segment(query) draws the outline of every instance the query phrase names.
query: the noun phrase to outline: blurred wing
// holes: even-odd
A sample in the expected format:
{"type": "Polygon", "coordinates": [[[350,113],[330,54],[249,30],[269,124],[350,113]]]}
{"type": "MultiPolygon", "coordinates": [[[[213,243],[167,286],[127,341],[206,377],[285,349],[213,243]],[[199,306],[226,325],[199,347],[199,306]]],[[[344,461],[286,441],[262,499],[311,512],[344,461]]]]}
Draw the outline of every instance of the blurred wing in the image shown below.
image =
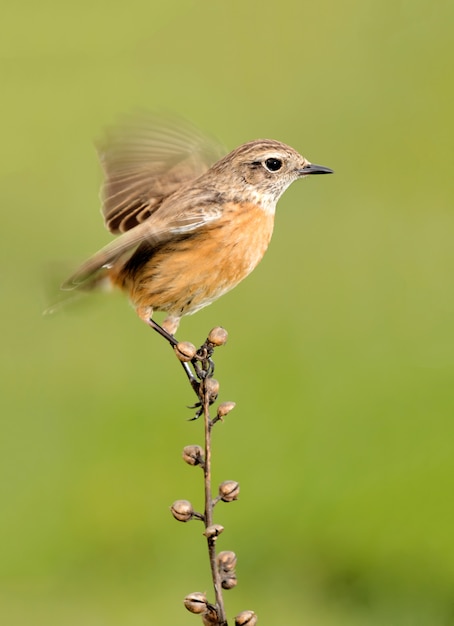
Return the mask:
{"type": "Polygon", "coordinates": [[[105,140],[99,147],[100,158],[105,174],[105,180],[102,190],[102,210],[107,228],[114,234],[124,233],[140,225],[156,211],[164,200],[185,184],[203,174],[211,165],[222,157],[225,152],[220,144],[203,134],[186,121],[159,117],[150,115],[143,115],[131,119],[122,125],[109,131],[105,140]]]}
{"type": "MultiPolygon", "coordinates": [[[[125,262],[134,252],[141,243],[145,241],[154,246],[160,245],[176,237],[188,234],[209,223],[218,219],[222,211],[221,206],[210,203],[206,205],[202,203],[186,212],[175,211],[173,219],[169,220],[168,213],[164,218],[154,215],[152,219],[136,226],[105,246],[80,266],[76,272],[61,285],[61,290],[70,290],[78,288],[89,289],[95,287],[105,274],[107,270],[119,261],[125,262]]],[[[186,202],[191,202],[191,193],[186,202]]]]}

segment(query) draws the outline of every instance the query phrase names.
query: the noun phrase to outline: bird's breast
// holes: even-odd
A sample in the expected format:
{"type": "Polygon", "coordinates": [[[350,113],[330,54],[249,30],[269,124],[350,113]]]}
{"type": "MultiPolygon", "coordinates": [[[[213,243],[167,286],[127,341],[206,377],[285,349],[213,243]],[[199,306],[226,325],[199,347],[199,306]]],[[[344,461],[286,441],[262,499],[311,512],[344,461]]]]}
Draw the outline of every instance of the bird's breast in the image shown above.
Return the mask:
{"type": "Polygon", "coordinates": [[[274,216],[253,203],[230,202],[225,204],[219,218],[182,237],[178,237],[154,250],[150,250],[148,259],[132,258],[128,265],[134,265],[134,271],[123,273],[121,284],[118,278],[115,282],[130,292],[131,300],[138,306],[149,306],[156,310],[164,310],[176,315],[190,314],[209,304],[231,289],[242,280],[255,268],[262,258],[269,244],[273,230],[274,216]]]}
{"type": "Polygon", "coordinates": [[[237,274],[239,281],[249,274],[261,260],[269,244],[272,235],[274,223],[274,215],[266,212],[259,206],[253,203],[228,203],[218,224],[214,223],[212,235],[213,239],[220,247],[224,247],[223,262],[224,273],[230,274],[232,281],[237,274]]]}

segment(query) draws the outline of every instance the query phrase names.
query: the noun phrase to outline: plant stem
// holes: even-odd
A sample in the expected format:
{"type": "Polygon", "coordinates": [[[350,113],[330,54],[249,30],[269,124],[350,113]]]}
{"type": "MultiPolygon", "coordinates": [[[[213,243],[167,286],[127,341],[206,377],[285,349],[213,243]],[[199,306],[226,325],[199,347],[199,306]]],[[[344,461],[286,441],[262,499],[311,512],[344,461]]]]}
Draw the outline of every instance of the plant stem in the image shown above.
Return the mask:
{"type": "MultiPolygon", "coordinates": [[[[213,524],[213,501],[211,491],[211,438],[212,424],[209,413],[209,395],[204,388],[203,399],[204,431],[205,437],[205,456],[204,473],[205,495],[205,527],[207,528],[213,524]]],[[[207,539],[210,565],[215,594],[218,617],[218,626],[227,626],[226,616],[223,599],[221,580],[216,561],[215,537],[209,536],[207,539]]]]}

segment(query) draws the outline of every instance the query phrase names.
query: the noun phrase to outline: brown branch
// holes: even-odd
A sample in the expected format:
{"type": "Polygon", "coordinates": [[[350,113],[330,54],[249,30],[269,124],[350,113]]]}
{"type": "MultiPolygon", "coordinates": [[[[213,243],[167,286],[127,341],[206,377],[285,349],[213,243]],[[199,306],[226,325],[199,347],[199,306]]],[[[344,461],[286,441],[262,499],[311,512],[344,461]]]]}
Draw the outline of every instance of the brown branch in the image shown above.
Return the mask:
{"type": "MultiPolygon", "coordinates": [[[[184,499],[173,503],[171,511],[176,520],[185,522],[196,519],[203,521],[205,528],[204,534],[207,540],[208,554],[215,598],[215,604],[210,603],[204,593],[194,592],[185,597],[184,604],[189,611],[201,615],[204,626],[228,626],[222,591],[234,588],[237,583],[235,570],[236,564],[236,555],[230,551],[216,552],[216,540],[225,528],[214,522],[213,510],[218,501],[231,502],[237,499],[239,492],[239,484],[234,481],[225,481],[219,485],[217,498],[213,498],[211,481],[212,475],[212,430],[214,425],[219,422],[234,408],[235,403],[231,402],[220,403],[215,418],[210,418],[210,406],[216,401],[219,390],[219,382],[213,378],[214,364],[212,358],[215,348],[227,342],[227,332],[219,327],[212,330],[204,344],[197,351],[193,345],[187,342],[171,343],[177,356],[183,364],[191,386],[197,395],[198,401],[194,406],[197,410],[193,420],[203,416],[204,430],[204,449],[197,445],[186,446],[183,451],[183,458],[189,465],[202,467],[204,478],[204,514],[194,511],[192,504],[184,499]],[[193,373],[189,367],[191,363],[193,373]]],[[[255,626],[258,618],[253,611],[244,611],[235,617],[235,626],[255,626]]]]}

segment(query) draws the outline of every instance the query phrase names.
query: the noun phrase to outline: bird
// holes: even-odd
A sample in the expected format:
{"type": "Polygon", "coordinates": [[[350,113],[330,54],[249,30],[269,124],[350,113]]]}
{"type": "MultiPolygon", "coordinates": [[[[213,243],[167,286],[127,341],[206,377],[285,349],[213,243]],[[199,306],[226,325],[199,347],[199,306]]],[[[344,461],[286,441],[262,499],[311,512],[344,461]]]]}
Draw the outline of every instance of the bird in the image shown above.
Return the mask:
{"type": "Polygon", "coordinates": [[[126,292],[140,319],[172,341],[183,316],[193,314],[228,292],[252,272],[265,254],[273,232],[276,203],[293,181],[314,175],[334,173],[332,169],[312,163],[284,142],[268,139],[256,139],[243,144],[227,154],[218,142],[185,121],[145,115],[127,121],[111,128],[98,148],[104,175],[102,190],[102,211],[107,229],[117,237],[82,264],[62,285],[62,289],[89,291],[107,284],[126,292]],[[167,315],[160,326],[153,319],[154,312],[163,312],[167,315]]]}

